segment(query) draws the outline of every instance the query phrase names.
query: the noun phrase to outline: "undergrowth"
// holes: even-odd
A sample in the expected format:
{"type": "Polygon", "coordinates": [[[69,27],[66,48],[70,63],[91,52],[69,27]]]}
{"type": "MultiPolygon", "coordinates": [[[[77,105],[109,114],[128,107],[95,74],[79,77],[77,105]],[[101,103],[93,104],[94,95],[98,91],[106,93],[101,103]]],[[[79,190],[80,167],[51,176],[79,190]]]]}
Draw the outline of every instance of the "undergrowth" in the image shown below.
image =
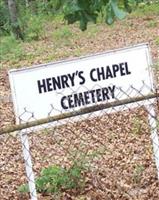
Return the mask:
{"type": "Polygon", "coordinates": [[[147,17],[154,15],[159,15],[159,1],[155,3],[146,4],[142,4],[132,12],[131,16],[134,17],[140,17],[149,16],[147,17]]]}
{"type": "MultiPolygon", "coordinates": [[[[86,182],[86,173],[89,171],[90,167],[90,161],[99,155],[103,153],[101,152],[96,152],[94,153],[87,154],[81,153],[75,153],[73,157],[72,158],[72,163],[69,167],[65,168],[59,165],[55,165],[49,166],[41,170],[39,177],[37,177],[35,181],[36,187],[37,192],[40,193],[45,196],[45,195],[49,195],[60,194],[67,191],[72,190],[78,191],[79,194],[84,189],[86,182]]],[[[29,189],[28,184],[24,184],[19,187],[18,190],[21,193],[28,193],[29,189]]]]}
{"type": "Polygon", "coordinates": [[[0,60],[6,60],[11,59],[13,60],[20,59],[22,58],[24,54],[21,42],[15,39],[16,38],[12,35],[10,36],[5,36],[0,38],[1,42],[0,53],[0,60]]]}

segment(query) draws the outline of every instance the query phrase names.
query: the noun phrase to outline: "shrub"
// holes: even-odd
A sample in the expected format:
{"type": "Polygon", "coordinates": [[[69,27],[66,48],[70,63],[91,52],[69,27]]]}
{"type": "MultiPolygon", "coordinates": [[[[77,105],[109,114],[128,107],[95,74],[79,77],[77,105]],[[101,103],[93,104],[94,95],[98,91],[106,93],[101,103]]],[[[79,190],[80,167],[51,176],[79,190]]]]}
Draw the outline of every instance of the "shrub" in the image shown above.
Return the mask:
{"type": "Polygon", "coordinates": [[[29,13],[28,13],[22,18],[21,22],[21,26],[23,26],[23,28],[25,40],[29,41],[41,39],[40,38],[43,32],[43,23],[44,19],[40,15],[36,16],[38,15],[33,15],[29,13]]]}
{"type": "MultiPolygon", "coordinates": [[[[87,158],[85,161],[85,156],[81,156],[77,158],[79,159],[75,159],[72,164],[69,168],[64,168],[60,166],[55,166],[57,165],[50,166],[41,170],[40,176],[36,179],[36,186],[37,192],[44,194],[57,194],[61,192],[73,189],[80,191],[85,185],[85,178],[84,173],[85,175],[86,170],[88,170],[87,162],[87,158]]],[[[24,193],[29,192],[29,188],[27,184],[23,185],[21,185],[18,190],[20,192],[24,193]]]]}
{"type": "Polygon", "coordinates": [[[8,34],[11,30],[11,28],[9,22],[9,13],[5,6],[4,1],[0,1],[0,17],[1,15],[0,20],[0,35],[8,35],[8,34]]]}
{"type": "Polygon", "coordinates": [[[23,52],[22,47],[20,41],[16,40],[14,36],[12,35],[10,36],[6,36],[1,38],[1,42],[0,55],[0,60],[18,59],[19,59],[23,56],[23,52]]]}

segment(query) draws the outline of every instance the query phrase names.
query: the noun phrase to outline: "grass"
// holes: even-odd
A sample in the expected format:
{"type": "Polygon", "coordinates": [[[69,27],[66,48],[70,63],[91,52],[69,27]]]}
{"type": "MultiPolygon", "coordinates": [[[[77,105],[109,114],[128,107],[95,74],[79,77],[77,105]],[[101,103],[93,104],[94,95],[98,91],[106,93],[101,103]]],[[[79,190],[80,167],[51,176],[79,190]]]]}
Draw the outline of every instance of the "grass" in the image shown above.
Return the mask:
{"type": "Polygon", "coordinates": [[[159,1],[158,3],[148,4],[144,5],[146,4],[142,4],[135,10],[134,11],[130,16],[133,17],[141,17],[148,16],[159,15],[159,1]]]}
{"type": "Polygon", "coordinates": [[[14,37],[15,36],[10,35],[12,36],[5,36],[0,38],[1,42],[0,55],[0,60],[5,61],[9,59],[14,60],[12,61],[17,60],[24,58],[23,57],[24,53],[23,49],[22,44],[21,42],[16,40],[14,37]]]}
{"type": "Polygon", "coordinates": [[[88,26],[88,30],[89,30],[87,34],[89,36],[87,37],[92,37],[93,38],[94,37],[99,33],[100,29],[98,25],[90,23],[88,26]]]}
{"type": "MultiPolygon", "coordinates": [[[[45,18],[45,16],[42,20],[40,15],[39,18],[35,18],[35,16],[30,17],[28,23],[29,25],[26,29],[26,42],[16,41],[13,36],[6,36],[1,38],[0,60],[8,64],[4,65],[15,67],[40,63],[48,62],[66,58],[72,56],[80,56],[85,54],[94,52],[95,46],[96,41],[100,40],[100,36],[103,37],[102,34],[104,34],[108,31],[112,31],[112,35],[118,24],[116,21],[112,26],[108,26],[105,24],[95,24],[89,23],[88,28],[84,33],[78,27],[78,23],[71,25],[66,25],[66,21],[63,21],[63,16],[59,15],[53,18],[45,18]],[[86,46],[89,45],[89,47],[86,46]]],[[[129,16],[137,18],[137,17],[153,15],[159,13],[159,3],[143,6],[141,6],[135,11],[129,16]]],[[[157,26],[157,22],[155,18],[151,18],[147,23],[147,28],[154,28],[157,26]]],[[[122,27],[125,24],[130,27],[132,25],[129,25],[127,19],[126,19],[120,23],[122,27]]],[[[155,44],[158,45],[159,41],[158,37],[156,37],[155,44]]],[[[109,38],[108,41],[109,44],[109,38]]]]}
{"type": "Polygon", "coordinates": [[[40,16],[31,16],[28,21],[26,30],[25,31],[25,35],[26,35],[25,37],[26,41],[39,40],[42,35],[44,35],[43,22],[44,24],[43,20],[44,21],[42,17],[40,16]]]}
{"type": "Polygon", "coordinates": [[[136,184],[140,183],[140,181],[142,177],[143,173],[145,169],[145,167],[143,165],[139,164],[135,166],[133,174],[133,182],[136,184]]]}
{"type": "Polygon", "coordinates": [[[154,19],[150,20],[147,26],[149,28],[155,28],[158,24],[157,20],[152,20],[154,19]]]}
{"type": "Polygon", "coordinates": [[[73,37],[73,32],[71,31],[69,26],[65,25],[62,27],[61,27],[53,32],[53,39],[57,41],[60,41],[64,39],[65,41],[65,39],[69,39],[73,37]]]}
{"type": "Polygon", "coordinates": [[[140,135],[141,131],[141,127],[143,123],[143,122],[140,118],[136,117],[137,118],[133,119],[132,124],[132,131],[133,135],[140,135]]]}

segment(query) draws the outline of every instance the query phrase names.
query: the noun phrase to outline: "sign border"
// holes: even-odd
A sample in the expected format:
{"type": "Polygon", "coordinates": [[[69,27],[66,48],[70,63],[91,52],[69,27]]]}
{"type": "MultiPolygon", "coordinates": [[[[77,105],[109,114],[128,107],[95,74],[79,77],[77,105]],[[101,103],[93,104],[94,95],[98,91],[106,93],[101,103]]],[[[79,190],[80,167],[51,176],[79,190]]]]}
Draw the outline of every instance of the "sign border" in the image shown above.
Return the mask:
{"type": "Polygon", "coordinates": [[[108,56],[121,51],[123,52],[131,50],[145,47],[147,60],[148,66],[149,79],[152,86],[152,90],[156,91],[155,90],[155,77],[152,68],[152,61],[151,50],[149,44],[150,43],[142,43],[140,44],[139,44],[122,48],[114,49],[115,50],[110,50],[93,54],[89,54],[84,56],[76,57],[69,59],[65,59],[58,61],[51,62],[43,64],[33,65],[29,67],[23,67],[19,69],[13,69],[9,70],[9,79],[11,90],[12,97],[13,103],[14,112],[16,119],[16,124],[20,124],[20,122],[18,114],[18,107],[16,99],[16,90],[14,84],[14,77],[11,75],[18,72],[31,71],[40,68],[52,66],[52,67],[63,64],[68,63],[73,63],[77,61],[90,59],[91,57],[96,58],[94,57],[99,57],[104,55],[108,56]]]}

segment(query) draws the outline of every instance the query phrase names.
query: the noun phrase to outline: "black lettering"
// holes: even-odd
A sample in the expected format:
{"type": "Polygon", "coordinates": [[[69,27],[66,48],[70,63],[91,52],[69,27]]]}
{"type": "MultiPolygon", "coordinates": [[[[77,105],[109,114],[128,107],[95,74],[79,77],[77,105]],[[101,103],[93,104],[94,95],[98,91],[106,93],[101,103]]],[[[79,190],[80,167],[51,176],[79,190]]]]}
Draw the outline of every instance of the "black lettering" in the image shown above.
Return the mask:
{"type": "Polygon", "coordinates": [[[73,100],[72,99],[72,95],[69,95],[67,96],[68,100],[69,108],[74,108],[73,100]]]}
{"type": "Polygon", "coordinates": [[[54,89],[50,86],[52,86],[52,82],[51,78],[47,78],[46,80],[48,93],[49,92],[53,90],[54,89]]]}
{"type": "Polygon", "coordinates": [[[82,93],[78,93],[80,94],[74,94],[74,105],[75,107],[79,106],[84,105],[84,101],[82,93]]]}
{"type": "Polygon", "coordinates": [[[103,101],[102,100],[102,99],[101,96],[102,98],[101,93],[101,89],[97,89],[96,92],[97,102],[103,101]]]}
{"type": "Polygon", "coordinates": [[[68,76],[71,82],[71,86],[72,86],[76,85],[74,84],[75,74],[76,73],[71,74],[73,75],[69,74],[68,75],[68,76]]]}
{"type": "Polygon", "coordinates": [[[39,93],[47,92],[45,79],[42,79],[42,84],[40,80],[37,81],[39,93]]]}
{"type": "Polygon", "coordinates": [[[109,66],[107,66],[106,69],[106,79],[111,78],[113,78],[113,76],[109,66]]]}
{"type": "Polygon", "coordinates": [[[62,88],[69,87],[68,80],[68,79],[67,75],[62,75],[61,78],[62,84],[62,88]]]}
{"type": "Polygon", "coordinates": [[[114,77],[116,77],[116,73],[119,71],[119,67],[116,63],[115,65],[112,65],[112,66],[114,77]]]}
{"type": "Polygon", "coordinates": [[[92,69],[90,72],[90,76],[91,80],[97,82],[95,81],[99,81],[93,77],[93,72],[97,71],[95,70],[97,69],[92,69]]]}
{"type": "Polygon", "coordinates": [[[113,87],[108,86],[108,89],[111,93],[112,98],[115,98],[115,85],[111,86],[113,87]]]}
{"type": "Polygon", "coordinates": [[[128,64],[129,63],[125,62],[125,67],[126,73],[127,75],[131,74],[131,73],[128,68],[128,64]]]}
{"type": "Polygon", "coordinates": [[[55,79],[55,77],[52,78],[53,86],[54,90],[59,89],[61,89],[61,85],[60,78],[58,75],[55,79]]]}
{"type": "Polygon", "coordinates": [[[85,72],[81,71],[80,71],[78,75],[80,76],[78,77],[82,80],[78,83],[81,85],[85,83],[85,79],[82,74],[85,72]]]}
{"type": "Polygon", "coordinates": [[[106,88],[102,88],[102,92],[103,100],[105,100],[109,99],[108,92],[109,94],[108,88],[104,87],[106,88]]]}
{"type": "Polygon", "coordinates": [[[97,67],[97,72],[98,80],[104,80],[105,79],[104,74],[104,68],[102,66],[100,69],[98,68],[97,67]],[[100,70],[101,69],[101,72],[100,70]]]}
{"type": "Polygon", "coordinates": [[[91,98],[93,103],[95,103],[95,90],[90,90],[91,98]]]}
{"type": "Polygon", "coordinates": [[[126,75],[124,71],[125,71],[125,67],[122,65],[125,65],[125,63],[120,63],[119,66],[120,66],[120,70],[121,76],[122,76],[126,75]]]}
{"type": "Polygon", "coordinates": [[[90,104],[91,103],[89,99],[89,91],[88,91],[84,92],[85,105],[86,104],[90,104]]]}
{"type": "Polygon", "coordinates": [[[66,99],[67,101],[67,97],[65,96],[64,95],[61,99],[61,105],[63,109],[68,109],[68,106],[66,106],[65,101],[66,99]]]}

